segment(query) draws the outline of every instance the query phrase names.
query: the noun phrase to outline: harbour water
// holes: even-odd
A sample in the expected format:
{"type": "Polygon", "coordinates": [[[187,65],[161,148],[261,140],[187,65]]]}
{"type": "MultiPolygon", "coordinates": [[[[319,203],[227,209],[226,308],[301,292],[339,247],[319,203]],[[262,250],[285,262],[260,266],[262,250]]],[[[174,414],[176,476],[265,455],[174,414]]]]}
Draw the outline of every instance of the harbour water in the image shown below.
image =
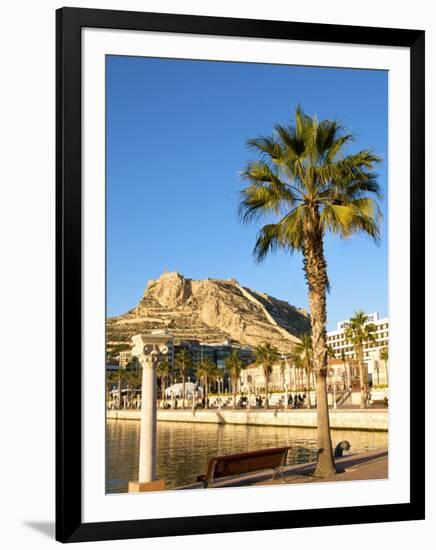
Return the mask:
{"type": "MultiPolygon", "coordinates": [[[[165,480],[167,489],[185,485],[195,482],[196,476],[205,472],[207,461],[210,456],[230,454],[264,448],[291,445],[297,448],[289,455],[289,463],[302,463],[314,460],[316,444],[316,430],[311,428],[293,428],[256,426],[184,423],[180,422],[158,422],[157,474],[159,478],[165,480]]],[[[139,422],[126,420],[108,420],[106,434],[106,493],[118,493],[127,491],[128,481],[137,479],[138,471],[139,422]]],[[[388,448],[388,433],[347,430],[332,430],[333,445],[346,438],[351,444],[350,452],[359,452],[384,448],[388,448]]]]}

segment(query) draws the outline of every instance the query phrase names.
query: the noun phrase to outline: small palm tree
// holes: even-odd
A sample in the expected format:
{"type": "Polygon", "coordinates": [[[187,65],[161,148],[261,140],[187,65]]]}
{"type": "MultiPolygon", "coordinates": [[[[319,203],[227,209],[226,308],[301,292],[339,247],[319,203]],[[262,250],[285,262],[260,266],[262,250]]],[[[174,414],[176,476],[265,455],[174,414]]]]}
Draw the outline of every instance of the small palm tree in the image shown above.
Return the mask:
{"type": "Polygon", "coordinates": [[[197,369],[197,376],[203,380],[203,395],[205,404],[205,408],[208,408],[208,391],[210,382],[218,378],[221,374],[219,370],[215,364],[211,359],[207,358],[200,363],[197,369]]]}
{"type": "Polygon", "coordinates": [[[230,375],[232,385],[233,395],[233,408],[236,409],[236,404],[237,384],[241,374],[242,369],[244,368],[244,364],[237,349],[233,349],[229,356],[225,360],[225,366],[230,375]]]}
{"type": "Polygon", "coordinates": [[[284,391],[285,389],[285,377],[286,363],[283,359],[280,365],[280,373],[281,387],[281,391],[284,391]]]}
{"type": "Polygon", "coordinates": [[[343,389],[348,389],[351,383],[350,381],[349,370],[347,366],[346,355],[345,357],[345,352],[342,348],[341,355],[341,360],[343,364],[343,369],[345,377],[346,383],[345,382],[346,387],[343,389]]]}
{"type": "Polygon", "coordinates": [[[368,323],[368,318],[362,310],[358,310],[350,320],[345,330],[345,337],[347,341],[353,344],[359,369],[361,398],[360,407],[362,409],[366,408],[366,395],[364,371],[364,344],[375,340],[375,336],[376,326],[372,323],[368,323]]]}
{"type": "Polygon", "coordinates": [[[165,408],[166,397],[165,396],[166,382],[167,382],[170,370],[170,365],[168,361],[166,360],[162,360],[164,361],[160,362],[157,368],[157,374],[160,379],[161,383],[161,395],[164,408],[165,408]]]}
{"type": "Polygon", "coordinates": [[[386,384],[389,385],[389,378],[388,367],[389,351],[388,347],[386,347],[381,350],[380,351],[380,359],[383,363],[385,368],[386,374],[386,384]]]}
{"type": "Polygon", "coordinates": [[[293,359],[294,363],[306,371],[308,392],[306,404],[307,408],[311,408],[310,391],[310,380],[313,367],[313,362],[312,339],[310,334],[303,334],[300,338],[300,342],[295,345],[293,352],[293,359]]]}
{"type": "Polygon", "coordinates": [[[324,239],[327,232],[346,238],[363,232],[378,241],[380,212],[377,203],[370,195],[379,196],[379,188],[374,166],[382,160],[370,150],[363,150],[353,153],[346,152],[345,147],[354,140],[338,121],[317,119],[308,115],[298,106],[295,113],[295,123],[288,126],[274,125],[275,133],[271,136],[260,136],[246,142],[260,156],[259,160],[248,163],[241,176],[249,183],[242,192],[240,215],[244,222],[257,221],[264,217],[275,218],[260,229],[254,251],[256,259],[261,262],[269,253],[279,249],[302,252],[311,314],[311,329],[313,348],[313,362],[317,383],[317,416],[319,457],[315,475],[325,477],[336,472],[333,458],[326,386],[327,371],[326,314],[326,296],[329,286],[324,248],[324,239]]]}
{"type": "Polygon", "coordinates": [[[182,408],[185,408],[186,386],[186,378],[188,369],[192,368],[193,363],[191,353],[186,349],[181,349],[176,355],[175,359],[176,365],[179,371],[182,378],[182,386],[183,384],[182,392],[183,402],[182,408]]]}
{"type": "Polygon", "coordinates": [[[109,399],[109,393],[112,387],[118,380],[118,376],[116,372],[112,371],[108,371],[106,374],[106,403],[108,403],[109,399]]]}
{"type": "Polygon", "coordinates": [[[269,404],[269,379],[274,365],[278,360],[280,356],[278,349],[269,343],[265,343],[256,347],[254,351],[255,355],[255,363],[262,366],[264,376],[265,384],[265,391],[266,395],[265,399],[264,408],[268,410],[269,404]]]}
{"type": "Polygon", "coordinates": [[[118,403],[120,408],[121,408],[122,396],[122,389],[124,384],[125,384],[128,377],[127,370],[123,368],[119,367],[116,373],[117,382],[118,388],[118,403]]]}

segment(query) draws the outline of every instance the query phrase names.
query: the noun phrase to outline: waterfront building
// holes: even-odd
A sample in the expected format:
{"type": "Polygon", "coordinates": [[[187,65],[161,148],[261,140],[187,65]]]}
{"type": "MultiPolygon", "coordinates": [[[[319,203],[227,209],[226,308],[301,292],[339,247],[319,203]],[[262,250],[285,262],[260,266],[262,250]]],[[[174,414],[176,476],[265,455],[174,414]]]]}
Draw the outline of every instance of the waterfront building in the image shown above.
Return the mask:
{"type": "MultiPolygon", "coordinates": [[[[304,369],[297,367],[292,361],[289,356],[282,356],[277,363],[273,365],[269,380],[269,391],[283,391],[286,385],[289,391],[293,391],[302,392],[306,390],[308,385],[307,376],[304,369]]],[[[243,392],[262,392],[265,387],[265,379],[263,367],[255,363],[251,363],[244,368],[241,373],[239,389],[243,392]]],[[[314,379],[312,375],[311,380],[311,387],[314,387],[314,379]]]]}
{"type": "Polygon", "coordinates": [[[119,365],[115,363],[107,361],[106,364],[106,370],[109,374],[109,372],[113,372],[118,371],[119,367],[119,365]]]}
{"type": "MultiPolygon", "coordinates": [[[[305,369],[296,366],[290,357],[283,356],[273,367],[269,379],[269,388],[270,392],[279,391],[284,391],[285,385],[290,392],[306,392],[308,387],[308,378],[305,369]]],[[[327,379],[327,391],[339,393],[351,390],[358,392],[360,388],[360,374],[356,360],[350,356],[345,359],[330,358],[328,362],[327,379]]],[[[262,392],[265,388],[265,378],[262,366],[252,362],[242,371],[237,390],[245,393],[252,392],[262,392]]],[[[370,385],[377,384],[378,380],[372,382],[372,373],[368,373],[368,362],[364,362],[364,378],[366,382],[371,381],[370,385]]],[[[314,390],[316,386],[316,378],[313,371],[310,375],[310,389],[314,390]]],[[[380,386],[385,379],[380,369],[380,386]]]]}
{"type": "Polygon", "coordinates": [[[195,373],[197,368],[201,362],[208,359],[217,365],[217,367],[223,371],[224,386],[228,387],[228,382],[226,374],[224,373],[225,367],[225,361],[234,349],[238,350],[241,360],[246,364],[250,363],[254,358],[254,354],[252,348],[247,346],[242,346],[229,340],[218,342],[201,342],[197,340],[184,340],[174,345],[174,352],[176,356],[179,351],[184,349],[188,350],[192,359],[193,366],[187,374],[191,380],[195,380],[196,376],[195,373]]]}
{"type": "MultiPolygon", "coordinates": [[[[387,367],[381,357],[381,353],[383,349],[387,349],[389,344],[389,322],[388,318],[380,318],[377,312],[368,315],[368,323],[374,324],[376,328],[374,334],[375,338],[374,342],[364,342],[364,351],[365,379],[370,386],[375,385],[388,385],[388,379],[387,367]]],[[[337,329],[327,333],[327,343],[334,355],[334,359],[345,360],[345,369],[349,369],[349,375],[351,380],[359,377],[354,348],[352,344],[346,340],[345,333],[349,320],[337,322],[337,329]]]]}
{"type": "Polygon", "coordinates": [[[124,350],[119,353],[119,368],[125,369],[129,368],[130,369],[135,370],[139,367],[138,362],[136,357],[132,357],[132,355],[131,350],[124,350]]]}

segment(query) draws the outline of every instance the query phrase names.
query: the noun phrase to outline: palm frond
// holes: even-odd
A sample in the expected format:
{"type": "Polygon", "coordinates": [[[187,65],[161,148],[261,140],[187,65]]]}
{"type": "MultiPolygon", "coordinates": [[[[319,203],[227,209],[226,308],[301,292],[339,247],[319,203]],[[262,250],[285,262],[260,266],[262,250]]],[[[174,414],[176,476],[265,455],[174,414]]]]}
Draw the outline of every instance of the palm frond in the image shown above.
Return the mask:
{"type": "Polygon", "coordinates": [[[248,139],[246,143],[249,148],[257,150],[268,158],[271,158],[272,160],[276,160],[283,156],[283,151],[281,146],[279,142],[272,136],[258,136],[258,138],[248,139]]]}
{"type": "Polygon", "coordinates": [[[259,232],[257,238],[254,249],[253,250],[253,254],[257,262],[261,262],[267,257],[268,253],[272,253],[276,252],[280,248],[281,248],[280,231],[278,224],[269,224],[262,227],[259,232]]]}
{"type": "Polygon", "coordinates": [[[379,229],[379,223],[381,214],[372,198],[365,197],[340,204],[331,203],[327,203],[320,214],[322,224],[333,233],[337,234],[343,238],[347,238],[358,232],[365,232],[377,242],[380,236],[379,229]]]}
{"type": "Polygon", "coordinates": [[[375,199],[382,198],[374,167],[383,160],[370,148],[346,155],[344,149],[354,138],[338,120],[321,120],[305,114],[300,104],[296,109],[294,125],[274,124],[274,136],[259,136],[247,142],[249,146],[260,153],[261,159],[248,165],[241,176],[250,183],[241,193],[239,215],[242,221],[251,222],[266,216],[276,217],[277,221],[264,226],[258,233],[254,251],[257,261],[262,261],[268,253],[272,253],[280,248],[291,252],[302,247],[305,239],[312,238],[306,229],[315,225],[306,223],[315,211],[321,235],[327,229],[345,238],[359,232],[365,232],[377,241],[380,235],[379,225],[381,214],[375,199]]]}

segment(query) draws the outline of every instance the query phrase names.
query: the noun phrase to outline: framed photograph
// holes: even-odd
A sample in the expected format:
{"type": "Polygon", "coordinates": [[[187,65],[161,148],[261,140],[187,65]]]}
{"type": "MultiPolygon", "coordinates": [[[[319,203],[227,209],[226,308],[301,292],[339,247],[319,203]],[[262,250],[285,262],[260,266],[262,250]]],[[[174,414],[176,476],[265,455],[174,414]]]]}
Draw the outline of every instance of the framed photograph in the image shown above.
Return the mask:
{"type": "Polygon", "coordinates": [[[424,519],[424,31],[87,9],[64,8],[57,11],[57,510],[56,539],[70,542],[424,519]]]}

